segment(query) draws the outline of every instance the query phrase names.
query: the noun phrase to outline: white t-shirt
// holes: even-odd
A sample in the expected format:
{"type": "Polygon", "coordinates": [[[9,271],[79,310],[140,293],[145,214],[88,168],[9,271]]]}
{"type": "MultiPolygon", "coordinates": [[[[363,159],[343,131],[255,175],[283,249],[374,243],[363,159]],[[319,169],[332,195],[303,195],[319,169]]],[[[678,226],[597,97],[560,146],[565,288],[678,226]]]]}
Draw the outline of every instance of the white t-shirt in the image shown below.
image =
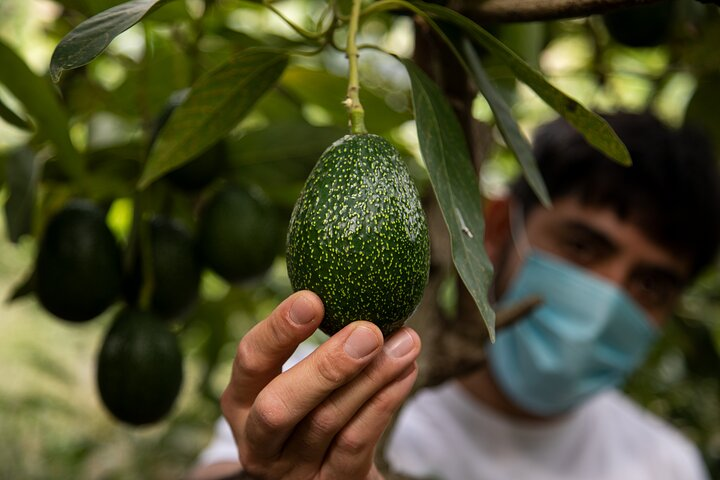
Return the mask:
{"type": "MultiPolygon", "coordinates": [[[[549,424],[533,424],[501,416],[476,400],[457,382],[449,382],[438,387],[422,391],[403,407],[388,448],[387,458],[395,470],[420,478],[425,477],[448,480],[705,480],[709,478],[696,448],[675,429],[650,413],[643,410],[618,391],[612,390],[599,394],[569,415],[549,424]]],[[[237,461],[238,457],[232,434],[227,423],[222,419],[217,423],[212,441],[199,457],[198,463],[204,465],[224,461],[237,461]]],[[[293,364],[310,352],[304,347],[288,363],[293,364]]]]}
{"type": "Polygon", "coordinates": [[[611,390],[600,393],[570,414],[550,424],[530,423],[499,415],[476,400],[457,382],[448,382],[442,386],[421,392],[404,407],[389,445],[388,460],[397,470],[420,478],[427,477],[455,480],[475,479],[483,480],[702,480],[709,478],[696,448],[671,426],[638,406],[620,392],[611,390]]]}

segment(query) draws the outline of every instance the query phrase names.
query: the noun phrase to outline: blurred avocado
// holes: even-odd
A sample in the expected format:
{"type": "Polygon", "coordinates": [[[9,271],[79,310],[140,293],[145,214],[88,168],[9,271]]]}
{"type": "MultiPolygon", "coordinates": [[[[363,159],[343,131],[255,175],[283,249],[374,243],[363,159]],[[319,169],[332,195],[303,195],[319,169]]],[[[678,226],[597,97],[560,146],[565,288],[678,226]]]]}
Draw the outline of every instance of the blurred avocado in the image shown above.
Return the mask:
{"type": "Polygon", "coordinates": [[[655,3],[622,8],[603,15],[603,21],[611,37],[620,44],[631,47],[654,47],[664,44],[668,39],[672,30],[675,13],[675,0],[662,0],[655,3]]]}
{"type": "Polygon", "coordinates": [[[96,377],[97,385],[102,402],[113,416],[123,422],[133,425],[144,425],[159,421],[169,413],[180,391],[183,377],[183,358],[176,335],[170,331],[165,323],[151,314],[127,307],[118,313],[107,332],[98,355],[96,377]]]}
{"type": "Polygon", "coordinates": [[[105,222],[105,213],[95,204],[85,200],[71,200],[49,220],[39,245],[36,263],[35,292],[42,306],[48,311],[59,318],[75,322],[87,321],[101,314],[117,299],[121,291],[122,275],[122,253],[115,238],[105,222]]]}
{"type": "MultiPolygon", "coordinates": [[[[170,319],[180,317],[197,302],[202,269],[193,236],[180,222],[167,217],[157,216],[148,223],[151,246],[153,284],[150,309],[160,317],[170,319]]],[[[135,263],[125,282],[125,291],[128,304],[135,305],[142,287],[142,267],[140,255],[138,255],[135,263]]]]}
{"type": "Polygon", "coordinates": [[[198,223],[197,242],[202,261],[219,275],[229,282],[239,282],[257,277],[270,268],[283,243],[284,226],[279,214],[260,191],[250,189],[234,184],[226,184],[210,198],[200,211],[198,223]]]}

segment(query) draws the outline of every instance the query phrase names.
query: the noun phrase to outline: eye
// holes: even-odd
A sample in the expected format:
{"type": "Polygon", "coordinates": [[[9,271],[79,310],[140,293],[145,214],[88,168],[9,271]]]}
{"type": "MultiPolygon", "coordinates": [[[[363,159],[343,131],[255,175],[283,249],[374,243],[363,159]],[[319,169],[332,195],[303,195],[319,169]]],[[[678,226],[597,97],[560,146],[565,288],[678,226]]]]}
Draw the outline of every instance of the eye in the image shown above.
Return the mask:
{"type": "Polygon", "coordinates": [[[681,290],[681,282],[673,276],[662,272],[646,272],[635,275],[631,282],[630,293],[640,304],[649,309],[663,309],[668,307],[674,303],[681,290]]]}
{"type": "Polygon", "coordinates": [[[603,258],[607,253],[607,247],[602,243],[583,235],[572,235],[564,238],[561,243],[562,253],[567,259],[581,266],[589,266],[603,258]]]}

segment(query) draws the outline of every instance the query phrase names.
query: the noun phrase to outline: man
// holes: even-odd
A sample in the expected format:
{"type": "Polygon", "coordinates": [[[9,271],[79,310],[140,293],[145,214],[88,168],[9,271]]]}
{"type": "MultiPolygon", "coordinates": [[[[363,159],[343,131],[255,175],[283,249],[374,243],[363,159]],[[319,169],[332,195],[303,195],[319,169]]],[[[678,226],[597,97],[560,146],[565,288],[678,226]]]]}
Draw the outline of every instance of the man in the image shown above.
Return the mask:
{"type": "MultiPolygon", "coordinates": [[[[588,146],[574,130],[559,120],[541,128],[535,142],[536,157],[554,204],[551,210],[541,207],[524,181],[517,182],[508,198],[491,202],[486,210],[486,249],[495,266],[494,296],[501,306],[537,293],[545,302],[524,319],[499,334],[496,343],[488,346],[488,368],[418,394],[403,407],[386,455],[394,469],[421,478],[467,479],[598,480],[701,479],[708,478],[696,449],[669,425],[643,411],[615,389],[640,364],[684,287],[713,259],[720,235],[720,184],[707,144],[691,134],[669,130],[650,115],[617,114],[607,118],[628,147],[635,163],[631,169],[616,165],[588,146]]],[[[314,478],[381,479],[373,461],[374,447],[394,411],[402,405],[415,379],[420,340],[415,332],[405,327],[384,342],[376,326],[355,321],[282,374],[281,365],[316,328],[322,317],[322,302],[310,292],[299,292],[290,297],[240,341],[230,383],[222,398],[222,410],[232,431],[224,427],[228,441],[215,441],[194,479],[238,471],[237,451],[246,472],[259,478],[306,479],[314,478]]]]}

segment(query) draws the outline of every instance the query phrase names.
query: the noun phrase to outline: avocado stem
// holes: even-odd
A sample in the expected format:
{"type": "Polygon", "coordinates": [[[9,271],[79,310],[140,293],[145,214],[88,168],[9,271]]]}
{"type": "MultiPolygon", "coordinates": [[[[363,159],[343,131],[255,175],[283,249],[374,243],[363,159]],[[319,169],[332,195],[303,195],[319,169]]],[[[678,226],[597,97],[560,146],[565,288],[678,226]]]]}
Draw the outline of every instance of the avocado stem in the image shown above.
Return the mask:
{"type": "Polygon", "coordinates": [[[359,55],[356,40],[358,30],[361,7],[361,0],[353,0],[348,32],[346,50],[346,54],[349,64],[349,74],[347,96],[344,103],[348,110],[349,115],[350,129],[352,134],[366,134],[367,132],[364,121],[364,110],[360,102],[359,95],[360,87],[359,82],[358,63],[359,55]]]}
{"type": "MultiPolygon", "coordinates": [[[[127,258],[126,260],[134,261],[136,255],[139,255],[141,276],[140,289],[138,299],[138,307],[143,311],[149,311],[155,286],[153,263],[153,252],[151,234],[149,222],[147,222],[144,215],[147,204],[147,193],[138,191],[135,193],[134,203],[133,222],[130,243],[131,247],[134,251],[132,256],[127,258]]],[[[131,262],[126,268],[133,268],[131,262]]]]}

